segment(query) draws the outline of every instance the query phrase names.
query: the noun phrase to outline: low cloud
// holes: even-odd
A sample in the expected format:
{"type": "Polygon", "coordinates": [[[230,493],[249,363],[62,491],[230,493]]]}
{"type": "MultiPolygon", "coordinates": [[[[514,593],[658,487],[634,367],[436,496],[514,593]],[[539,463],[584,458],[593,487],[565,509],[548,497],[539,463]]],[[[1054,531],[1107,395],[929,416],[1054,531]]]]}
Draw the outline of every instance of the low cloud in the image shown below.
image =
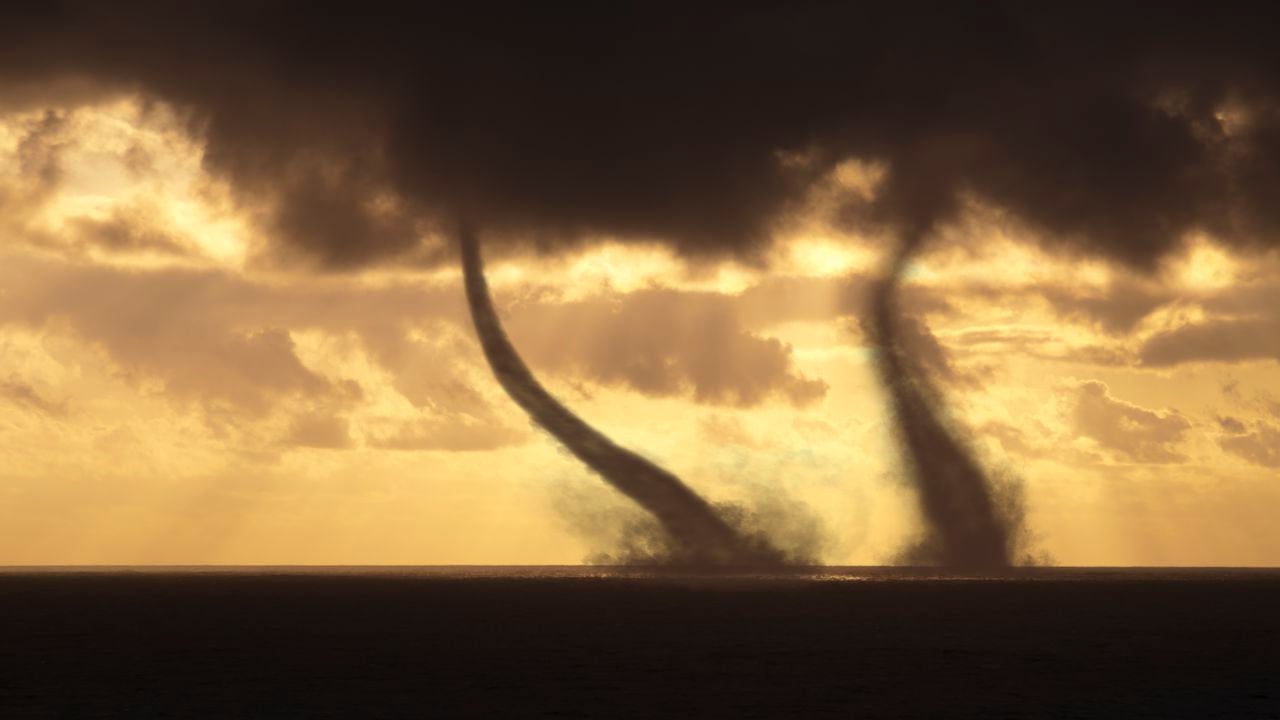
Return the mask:
{"type": "Polygon", "coordinates": [[[1267,318],[1223,319],[1188,325],[1152,336],[1142,347],[1139,354],[1142,365],[1152,367],[1164,367],[1194,362],[1215,362],[1230,363],[1254,360],[1280,360],[1280,317],[1267,318]]]}
{"type": "Polygon", "coordinates": [[[1232,423],[1221,423],[1223,428],[1228,434],[1219,438],[1219,445],[1227,452],[1260,466],[1271,468],[1280,468],[1280,428],[1273,424],[1261,421],[1254,423],[1251,430],[1242,423],[1232,418],[1225,418],[1232,423]]]}
{"type": "Polygon", "coordinates": [[[1152,463],[1171,463],[1183,461],[1186,457],[1176,449],[1191,426],[1190,420],[1174,411],[1159,413],[1112,397],[1106,384],[1091,380],[1079,388],[1074,411],[1075,428],[1078,433],[1093,440],[1127,460],[1152,463]]]}
{"type": "Polygon", "coordinates": [[[1219,425],[1224,432],[1235,435],[1246,433],[1246,427],[1243,422],[1236,418],[1228,416],[1220,416],[1218,419],[1219,425]]]}
{"type": "MultiPolygon", "coordinates": [[[[459,303],[448,290],[389,288],[334,287],[320,281],[281,286],[250,281],[219,272],[178,269],[135,271],[42,261],[10,255],[0,267],[0,286],[5,288],[0,324],[33,327],[64,327],[107,352],[124,377],[138,383],[160,383],[165,393],[174,399],[234,409],[238,413],[257,416],[269,412],[279,400],[288,397],[327,402],[346,402],[356,399],[360,390],[351,379],[323,375],[302,363],[294,332],[319,329],[333,336],[356,335],[383,349],[403,340],[415,326],[450,316],[459,303]]],[[[443,362],[427,354],[392,370],[430,374],[443,362]]]]}
{"type": "Polygon", "coordinates": [[[307,168],[290,174],[265,222],[273,237],[287,242],[273,249],[279,259],[313,261],[332,269],[353,268],[387,256],[404,256],[418,246],[431,229],[429,225],[417,219],[385,189],[364,172],[364,163],[357,160],[339,168],[307,168]]]}
{"type": "Polygon", "coordinates": [[[106,219],[79,218],[73,221],[74,234],[79,248],[92,248],[111,253],[153,253],[180,257],[191,255],[190,250],[181,242],[169,233],[149,225],[143,220],[119,212],[106,219]]]}
{"type": "Polygon", "coordinates": [[[550,305],[527,306],[517,309],[510,325],[516,344],[531,364],[543,371],[574,373],[605,385],[626,386],[648,395],[661,397],[687,394],[700,403],[749,407],[773,398],[780,398],[796,406],[805,406],[824,398],[828,388],[824,381],[803,376],[794,366],[791,346],[776,339],[757,335],[742,327],[732,296],[652,288],[617,297],[550,305]]]}
{"type": "Polygon", "coordinates": [[[1153,312],[1174,298],[1172,292],[1132,280],[1113,283],[1100,292],[1086,287],[1066,286],[1049,286],[1038,291],[1060,316],[1071,319],[1082,319],[1098,325],[1110,333],[1128,333],[1153,312]]]}

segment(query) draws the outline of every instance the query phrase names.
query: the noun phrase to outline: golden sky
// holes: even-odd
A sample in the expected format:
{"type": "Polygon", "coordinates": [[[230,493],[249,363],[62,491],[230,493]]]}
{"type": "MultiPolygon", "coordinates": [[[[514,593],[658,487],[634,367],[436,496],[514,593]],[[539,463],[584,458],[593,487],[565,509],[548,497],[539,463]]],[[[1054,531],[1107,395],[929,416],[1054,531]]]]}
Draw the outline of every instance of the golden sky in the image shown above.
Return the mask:
{"type": "MultiPolygon", "coordinates": [[[[617,527],[637,512],[528,421],[491,378],[469,325],[459,274],[451,265],[386,265],[346,273],[324,273],[263,251],[271,226],[205,166],[203,141],[167,106],[125,95],[70,107],[0,107],[0,564],[318,564],[577,563],[610,544],[617,527]]],[[[1035,550],[1064,565],[1280,565],[1280,357],[1280,255],[1242,255],[1197,235],[1148,275],[1088,257],[1049,253],[1013,218],[976,204],[941,231],[908,274],[906,307],[919,321],[911,343],[947,393],[949,414],[994,476],[1021,481],[1035,550]]],[[[883,168],[847,161],[778,224],[767,256],[750,262],[686,261],[664,248],[603,238],[560,253],[510,252],[490,258],[490,279],[513,340],[543,382],[578,413],[620,442],[669,467],[711,500],[736,502],[784,517],[784,533],[820,532],[821,558],[832,564],[884,563],[915,537],[920,525],[860,317],[887,240],[842,230],[827,212],[836,193],[873,193],[883,168]]]]}

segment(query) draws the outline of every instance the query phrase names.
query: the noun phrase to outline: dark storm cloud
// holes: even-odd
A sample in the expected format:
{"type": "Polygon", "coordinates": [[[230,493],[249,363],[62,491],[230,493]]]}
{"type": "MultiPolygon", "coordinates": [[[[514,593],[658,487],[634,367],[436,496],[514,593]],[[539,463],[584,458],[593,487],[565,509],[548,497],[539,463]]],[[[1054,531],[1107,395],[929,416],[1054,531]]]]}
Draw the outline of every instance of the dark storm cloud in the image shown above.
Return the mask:
{"type": "Polygon", "coordinates": [[[0,35],[0,86],[28,88],[37,77],[64,79],[50,95],[65,99],[67,78],[96,78],[102,86],[136,88],[182,107],[208,140],[207,166],[232,178],[246,202],[270,202],[270,221],[289,244],[332,266],[350,266],[407,252],[435,220],[462,209],[497,235],[525,234],[549,244],[596,233],[670,241],[683,251],[749,253],[767,239],[771,220],[844,156],[883,161],[890,171],[869,216],[922,230],[955,213],[962,192],[1008,210],[1050,238],[1147,266],[1187,230],[1200,227],[1240,242],[1274,242],[1280,210],[1269,194],[1280,179],[1280,119],[1276,46],[1266,23],[1233,8],[1127,6],[1124,10],[902,3],[886,8],[819,6],[686,7],[656,3],[593,9],[477,3],[407,14],[368,3],[319,9],[310,4],[225,2],[196,8],[164,3],[103,6],[71,2],[13,14],[0,35]],[[387,207],[389,192],[405,204],[387,207]]]}

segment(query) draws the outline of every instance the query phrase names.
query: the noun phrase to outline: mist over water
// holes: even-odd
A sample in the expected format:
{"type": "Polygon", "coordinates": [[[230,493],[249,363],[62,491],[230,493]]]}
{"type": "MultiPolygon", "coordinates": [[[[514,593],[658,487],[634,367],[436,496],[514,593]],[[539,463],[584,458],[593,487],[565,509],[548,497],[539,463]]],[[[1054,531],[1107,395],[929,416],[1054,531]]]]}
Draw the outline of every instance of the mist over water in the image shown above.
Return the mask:
{"type": "MultiPolygon", "coordinates": [[[[681,564],[681,551],[654,516],[599,484],[573,481],[564,484],[555,492],[552,507],[568,530],[586,541],[589,552],[583,560],[586,565],[605,567],[616,566],[661,568],[681,564]]],[[[820,516],[810,507],[774,484],[748,485],[748,491],[737,502],[712,502],[712,509],[742,536],[767,542],[789,568],[818,567],[835,541],[820,516]]]]}
{"type": "Polygon", "coordinates": [[[484,273],[478,238],[472,228],[462,227],[460,237],[466,294],[471,316],[485,356],[497,380],[514,401],[536,422],[597,474],[652,515],[669,538],[670,561],[683,565],[781,565],[785,558],[762,537],[740,534],[708,503],[674,475],[638,455],[617,445],[560,403],[538,382],[506,336],[492,302],[484,273]]]}

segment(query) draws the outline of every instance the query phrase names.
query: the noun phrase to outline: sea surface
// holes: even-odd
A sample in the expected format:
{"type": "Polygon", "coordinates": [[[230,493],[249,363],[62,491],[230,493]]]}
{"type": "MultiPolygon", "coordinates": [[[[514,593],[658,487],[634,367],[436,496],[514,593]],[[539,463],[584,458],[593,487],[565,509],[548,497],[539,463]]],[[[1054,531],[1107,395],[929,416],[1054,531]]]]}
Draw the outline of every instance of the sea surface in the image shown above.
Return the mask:
{"type": "Polygon", "coordinates": [[[0,718],[300,718],[547,717],[570,718],[821,718],[885,717],[984,718],[1280,718],[1280,569],[1036,568],[999,573],[947,573],[918,568],[824,567],[781,572],[695,572],[656,568],[558,567],[383,567],[186,567],[0,568],[0,718]]]}

